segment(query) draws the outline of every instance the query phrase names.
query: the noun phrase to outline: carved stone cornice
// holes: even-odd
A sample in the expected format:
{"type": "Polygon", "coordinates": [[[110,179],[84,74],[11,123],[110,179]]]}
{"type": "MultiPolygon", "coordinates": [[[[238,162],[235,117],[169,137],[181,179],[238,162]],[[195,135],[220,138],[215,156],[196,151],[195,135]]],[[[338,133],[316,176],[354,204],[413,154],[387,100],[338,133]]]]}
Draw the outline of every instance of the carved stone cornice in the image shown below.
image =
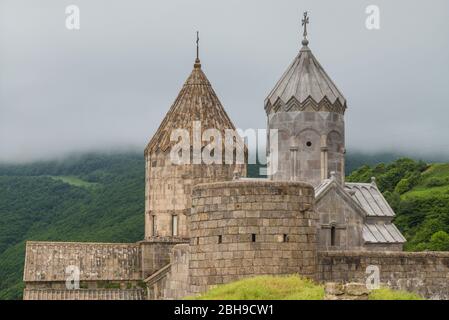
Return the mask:
{"type": "Polygon", "coordinates": [[[273,105],[269,100],[266,101],[265,110],[267,115],[279,112],[296,112],[301,111],[324,112],[333,112],[338,113],[343,115],[347,107],[346,104],[343,105],[338,98],[332,103],[326,96],[321,101],[317,102],[310,96],[302,102],[300,102],[294,97],[293,97],[285,103],[282,99],[278,98],[273,105]]]}

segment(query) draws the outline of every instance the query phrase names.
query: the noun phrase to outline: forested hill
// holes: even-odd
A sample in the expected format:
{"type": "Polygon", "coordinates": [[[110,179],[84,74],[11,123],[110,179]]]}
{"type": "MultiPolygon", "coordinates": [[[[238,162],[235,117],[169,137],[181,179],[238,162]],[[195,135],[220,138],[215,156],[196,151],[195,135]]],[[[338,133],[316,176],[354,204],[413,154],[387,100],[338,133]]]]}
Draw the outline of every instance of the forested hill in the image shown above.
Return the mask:
{"type": "MultiPolygon", "coordinates": [[[[130,242],[140,241],[143,237],[144,221],[144,161],[142,153],[127,153],[125,154],[93,154],[70,158],[63,161],[42,162],[25,165],[0,165],[0,299],[8,299],[21,298],[23,287],[22,281],[25,240],[73,241],[130,242]]],[[[445,247],[449,223],[449,165],[429,165],[411,160],[401,160],[389,165],[376,163],[391,160],[391,155],[372,156],[349,154],[347,158],[348,167],[346,171],[352,171],[355,164],[365,163],[376,165],[371,167],[362,167],[349,178],[360,181],[368,181],[372,175],[378,177],[378,183],[399,214],[396,222],[409,240],[406,248],[415,250],[434,249],[440,250],[445,247]]],[[[257,168],[252,167],[250,171],[255,173],[257,168]]]]}
{"type": "Polygon", "coordinates": [[[119,155],[91,155],[71,160],[40,163],[22,166],[0,166],[0,299],[9,299],[20,298],[22,293],[22,280],[25,240],[78,241],[135,242],[143,239],[144,221],[144,162],[142,154],[123,154],[119,155]]]}
{"type": "Polygon", "coordinates": [[[405,246],[405,250],[414,251],[430,250],[435,251],[449,251],[449,163],[429,164],[404,158],[387,165],[382,163],[375,166],[364,166],[352,173],[346,180],[356,182],[369,182],[372,176],[376,177],[377,185],[397,214],[395,223],[403,233],[408,241],[405,246]]]}

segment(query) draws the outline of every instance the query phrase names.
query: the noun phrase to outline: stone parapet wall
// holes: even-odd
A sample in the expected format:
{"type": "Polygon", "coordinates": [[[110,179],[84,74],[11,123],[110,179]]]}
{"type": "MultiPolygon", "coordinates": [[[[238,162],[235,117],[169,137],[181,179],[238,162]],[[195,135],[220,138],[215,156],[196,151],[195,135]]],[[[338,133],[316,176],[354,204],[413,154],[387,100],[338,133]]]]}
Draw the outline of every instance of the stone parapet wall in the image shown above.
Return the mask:
{"type": "Polygon", "coordinates": [[[61,242],[38,242],[30,241],[26,243],[26,252],[24,274],[24,282],[32,282],[65,281],[67,278],[66,268],[70,266],[75,266],[79,268],[81,281],[87,281],[142,280],[141,265],[142,260],[140,246],[139,244],[99,243],[61,242]]]}
{"type": "Polygon", "coordinates": [[[449,252],[371,252],[349,251],[340,251],[328,252],[322,251],[318,253],[318,280],[325,282],[358,282],[365,283],[367,278],[372,273],[367,271],[367,266],[374,266],[379,268],[380,283],[394,289],[411,291],[431,299],[449,299],[449,252]]]}
{"type": "Polygon", "coordinates": [[[189,242],[189,240],[182,238],[164,237],[166,238],[151,238],[144,241],[140,242],[142,253],[142,278],[144,279],[148,277],[159,270],[163,267],[170,263],[170,253],[172,249],[175,245],[189,242]]]}
{"type": "Polygon", "coordinates": [[[95,290],[84,289],[74,290],[62,290],[40,289],[25,289],[23,297],[24,300],[146,300],[145,291],[141,289],[121,290],[117,289],[95,290]]]}
{"type": "Polygon", "coordinates": [[[193,189],[192,208],[189,223],[191,239],[190,248],[190,284],[193,293],[201,293],[214,285],[226,283],[245,277],[264,274],[289,274],[296,273],[314,278],[316,270],[316,227],[317,217],[313,209],[314,191],[312,185],[296,182],[249,181],[233,181],[198,185],[193,189]]]}
{"type": "Polygon", "coordinates": [[[145,280],[148,288],[149,299],[154,300],[164,300],[181,299],[190,295],[189,272],[189,244],[180,244],[175,246],[174,246],[170,253],[170,263],[152,276],[145,280]]]}

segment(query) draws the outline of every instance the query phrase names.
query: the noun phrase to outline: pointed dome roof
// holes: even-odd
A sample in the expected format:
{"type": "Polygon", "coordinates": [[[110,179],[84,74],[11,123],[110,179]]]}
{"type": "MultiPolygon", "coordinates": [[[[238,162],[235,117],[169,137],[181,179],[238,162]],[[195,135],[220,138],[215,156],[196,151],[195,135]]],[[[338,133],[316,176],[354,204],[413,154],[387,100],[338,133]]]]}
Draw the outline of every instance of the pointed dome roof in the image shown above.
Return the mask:
{"type": "Polygon", "coordinates": [[[285,108],[287,112],[293,105],[297,105],[301,111],[306,105],[311,102],[317,112],[322,110],[320,104],[325,103],[328,111],[344,112],[346,108],[346,100],[331,79],[324,70],[307,45],[309,41],[305,40],[302,48],[297,56],[278,82],[265,101],[265,108],[268,113],[277,111],[281,108],[285,108]]]}
{"type": "Polygon", "coordinates": [[[224,134],[224,130],[229,129],[236,129],[228,116],[206,76],[202,70],[198,57],[193,70],[187,79],[173,104],[148,145],[145,150],[145,154],[157,151],[165,152],[175,143],[170,141],[170,136],[173,130],[178,129],[184,129],[189,130],[192,140],[192,130],[194,121],[201,121],[201,127],[203,131],[212,128],[219,130],[224,134]]]}

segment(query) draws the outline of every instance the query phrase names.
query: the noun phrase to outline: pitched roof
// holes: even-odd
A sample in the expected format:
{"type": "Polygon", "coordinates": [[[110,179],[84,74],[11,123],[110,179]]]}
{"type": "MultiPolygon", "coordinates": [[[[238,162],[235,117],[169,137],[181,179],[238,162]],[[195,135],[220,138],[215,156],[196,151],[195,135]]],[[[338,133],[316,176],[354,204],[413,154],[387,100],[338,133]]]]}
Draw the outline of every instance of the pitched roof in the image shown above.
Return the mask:
{"type": "Polygon", "coordinates": [[[315,189],[316,200],[319,200],[332,185],[339,186],[340,188],[344,187],[344,192],[365,212],[367,217],[387,217],[392,218],[396,215],[393,210],[377,187],[375,183],[346,183],[343,187],[335,179],[324,179],[315,189]]]}
{"type": "Polygon", "coordinates": [[[341,199],[351,206],[364,217],[366,217],[366,213],[364,209],[357,203],[345,189],[340,182],[338,182],[334,176],[330,179],[326,179],[321,182],[315,189],[315,200],[318,204],[326,195],[330,190],[334,189],[341,199]]]}
{"type": "MultiPolygon", "coordinates": [[[[388,217],[390,221],[395,215],[392,209],[377,187],[375,183],[347,183],[343,186],[338,183],[335,179],[327,179],[315,188],[315,195],[318,202],[326,193],[333,186],[344,192],[354,203],[359,208],[366,214],[366,217],[388,217]]],[[[386,219],[380,219],[380,221],[365,221],[362,233],[364,241],[368,243],[402,243],[407,242],[405,238],[393,223],[382,221],[386,219]]]]}
{"type": "Polygon", "coordinates": [[[364,241],[368,243],[402,243],[407,242],[405,238],[393,223],[365,223],[363,227],[363,231],[362,232],[364,241]]]}
{"type": "Polygon", "coordinates": [[[394,217],[395,213],[386,200],[380,191],[375,184],[371,183],[345,183],[345,190],[349,192],[354,200],[364,209],[369,217],[394,217]]]}
{"type": "Polygon", "coordinates": [[[332,182],[334,180],[330,179],[324,179],[319,185],[315,187],[315,195],[318,199],[318,196],[320,196],[322,192],[323,192],[328,189],[327,188],[332,182]]]}
{"type": "Polygon", "coordinates": [[[145,153],[157,151],[166,151],[174,144],[170,140],[170,136],[173,130],[178,129],[184,129],[189,130],[192,138],[193,121],[201,121],[202,132],[207,129],[214,128],[223,132],[226,129],[236,129],[228,116],[206,76],[202,70],[199,60],[195,63],[193,71],[187,79],[173,104],[146,148],[145,153]]]}
{"type": "Polygon", "coordinates": [[[315,57],[307,45],[304,45],[297,56],[266,99],[265,104],[266,108],[279,103],[286,104],[293,99],[302,104],[311,99],[316,103],[325,101],[333,105],[337,103],[346,108],[346,100],[315,57]]]}

